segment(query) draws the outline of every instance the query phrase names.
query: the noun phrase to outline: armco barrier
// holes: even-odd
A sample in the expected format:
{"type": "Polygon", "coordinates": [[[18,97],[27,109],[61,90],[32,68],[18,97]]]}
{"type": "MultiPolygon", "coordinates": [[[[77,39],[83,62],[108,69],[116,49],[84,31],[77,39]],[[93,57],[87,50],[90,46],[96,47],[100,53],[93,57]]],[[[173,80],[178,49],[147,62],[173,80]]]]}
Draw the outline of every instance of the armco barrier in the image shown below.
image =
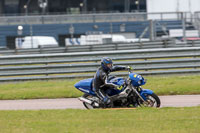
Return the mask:
{"type": "MultiPolygon", "coordinates": [[[[93,77],[96,70],[99,67],[101,58],[105,56],[111,57],[114,61],[114,64],[117,65],[132,66],[135,72],[141,74],[146,75],[169,74],[192,73],[200,73],[200,47],[186,47],[184,48],[171,48],[149,49],[131,50],[105,51],[88,52],[68,53],[46,54],[20,55],[0,56],[0,81],[13,81],[50,79],[71,78],[89,77],[93,77]]],[[[122,72],[113,73],[115,74],[124,76],[128,73],[124,71],[122,72]]]]}
{"type": "Polygon", "coordinates": [[[65,53],[80,52],[84,52],[103,51],[124,50],[144,49],[163,48],[167,48],[186,47],[200,47],[200,41],[188,41],[187,43],[185,42],[175,43],[174,40],[165,40],[161,41],[140,42],[130,43],[123,43],[107,44],[89,45],[72,45],[64,47],[45,47],[30,49],[20,49],[10,50],[3,48],[5,49],[0,49],[0,55],[14,55],[33,54],[39,54],[58,53],[65,53]]]}

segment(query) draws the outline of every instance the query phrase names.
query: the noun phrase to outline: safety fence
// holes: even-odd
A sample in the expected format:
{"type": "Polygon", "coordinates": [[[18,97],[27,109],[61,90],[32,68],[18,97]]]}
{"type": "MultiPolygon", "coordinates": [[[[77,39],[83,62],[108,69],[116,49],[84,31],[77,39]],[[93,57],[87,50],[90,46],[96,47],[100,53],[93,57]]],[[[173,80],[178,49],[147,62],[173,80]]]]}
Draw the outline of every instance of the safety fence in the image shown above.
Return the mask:
{"type": "Polygon", "coordinates": [[[180,42],[178,43],[174,41],[176,40],[172,40],[168,39],[170,40],[151,41],[147,41],[131,43],[121,43],[105,44],[87,45],[72,45],[64,47],[43,47],[31,49],[18,49],[12,50],[0,48],[0,55],[6,55],[33,54],[39,54],[58,53],[63,53],[82,52],[103,51],[123,50],[127,50],[144,49],[163,48],[167,48],[186,47],[200,47],[200,40],[194,41],[180,42]]]}
{"type": "Polygon", "coordinates": [[[149,13],[145,13],[139,12],[141,13],[102,13],[94,14],[96,13],[90,14],[85,14],[65,15],[39,15],[19,16],[0,16],[0,25],[10,25],[37,24],[53,24],[57,23],[61,24],[65,23],[81,23],[108,22],[130,21],[143,21],[149,19],[155,19],[159,20],[170,19],[175,19],[179,20],[183,17],[188,20],[192,18],[192,14],[189,12],[167,12],[149,13]]]}
{"type": "MultiPolygon", "coordinates": [[[[68,53],[46,54],[22,55],[18,55],[0,56],[0,81],[14,81],[37,80],[60,79],[79,78],[88,77],[92,77],[99,66],[101,58],[106,56],[111,57],[114,61],[114,65],[132,66],[135,72],[139,74],[146,75],[153,75],[172,74],[195,73],[200,73],[200,47],[186,47],[184,48],[169,48],[147,49],[130,50],[106,51],[86,52],[68,53]]],[[[114,74],[122,76],[126,76],[128,73],[125,71],[114,73],[114,74]]]]}

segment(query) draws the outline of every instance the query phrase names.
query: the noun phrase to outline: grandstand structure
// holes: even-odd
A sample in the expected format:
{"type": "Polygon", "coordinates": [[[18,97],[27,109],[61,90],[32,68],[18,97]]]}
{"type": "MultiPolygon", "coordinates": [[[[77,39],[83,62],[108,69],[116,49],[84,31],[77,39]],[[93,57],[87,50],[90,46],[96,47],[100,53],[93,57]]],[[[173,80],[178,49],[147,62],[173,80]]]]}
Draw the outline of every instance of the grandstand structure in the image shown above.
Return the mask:
{"type": "Polygon", "coordinates": [[[31,36],[51,36],[55,38],[59,42],[59,46],[65,46],[65,38],[77,38],[82,35],[93,34],[119,34],[126,35],[133,38],[150,38],[150,40],[154,40],[158,37],[164,35],[168,35],[170,29],[181,29],[185,30],[188,28],[193,29],[195,27],[190,25],[187,27],[187,23],[193,24],[193,21],[190,15],[188,18],[187,12],[183,13],[182,12],[164,13],[154,13],[152,14],[144,12],[140,12],[146,10],[146,0],[140,0],[138,4],[138,0],[131,1],[129,0],[110,0],[106,1],[104,0],[99,3],[101,1],[93,0],[82,0],[74,1],[70,0],[66,1],[62,0],[55,1],[51,0],[4,0],[0,2],[0,14],[3,16],[0,16],[0,47],[6,47],[10,49],[15,49],[15,39],[20,37],[31,36]],[[40,9],[39,2],[48,2],[48,6],[45,7],[45,11],[40,9]],[[24,27],[19,35],[18,26],[24,27]],[[156,16],[157,18],[152,20],[150,16],[156,16]],[[59,8],[59,9],[68,8],[64,10],[55,10],[59,8]],[[16,7],[14,8],[11,11],[11,7],[16,7]],[[96,4],[93,3],[96,1],[96,4]],[[55,7],[51,6],[55,5],[55,7]],[[170,18],[169,16],[173,16],[170,18]],[[18,10],[14,9],[17,8],[18,10]],[[105,12],[107,13],[100,13],[105,12]]]}
{"type": "Polygon", "coordinates": [[[23,15],[24,14],[70,14],[85,13],[114,12],[127,12],[142,11],[146,11],[146,0],[96,0],[1,0],[0,3],[0,14],[10,15],[17,14],[23,15]],[[44,6],[45,10],[42,9],[44,6]]]}
{"type": "MultiPolygon", "coordinates": [[[[64,38],[69,37],[71,35],[70,31],[70,27],[73,27],[74,32],[73,35],[74,37],[78,37],[83,34],[94,33],[114,34],[130,33],[134,33],[136,38],[141,37],[146,38],[150,38],[150,28],[147,28],[151,25],[150,20],[147,19],[147,14],[143,13],[141,14],[127,13],[115,14],[97,14],[89,15],[91,14],[81,15],[66,15],[50,16],[52,15],[46,16],[33,16],[11,17],[2,17],[0,20],[0,46],[6,46],[10,48],[14,48],[14,41],[17,36],[18,38],[17,29],[19,25],[23,26],[23,32],[21,36],[30,36],[31,34],[34,36],[52,36],[56,38],[61,46],[64,46],[64,38]],[[123,25],[123,29],[121,28],[123,25]],[[146,31],[145,33],[145,29],[147,29],[146,31]]],[[[161,20],[163,19],[153,21],[154,32],[158,35],[166,34],[169,29],[182,29],[183,23],[181,17],[176,19],[168,20],[161,20]],[[167,31],[163,31],[164,28],[167,31]]]]}

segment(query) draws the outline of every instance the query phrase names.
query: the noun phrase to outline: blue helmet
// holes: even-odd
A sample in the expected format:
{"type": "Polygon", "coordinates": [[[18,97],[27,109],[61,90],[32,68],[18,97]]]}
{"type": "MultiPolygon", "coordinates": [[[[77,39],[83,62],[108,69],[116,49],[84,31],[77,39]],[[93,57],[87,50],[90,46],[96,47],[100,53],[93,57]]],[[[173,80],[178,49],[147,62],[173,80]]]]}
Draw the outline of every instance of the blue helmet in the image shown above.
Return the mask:
{"type": "Polygon", "coordinates": [[[112,68],[113,63],[111,58],[105,57],[103,57],[101,61],[101,65],[105,71],[110,71],[112,68]]]}

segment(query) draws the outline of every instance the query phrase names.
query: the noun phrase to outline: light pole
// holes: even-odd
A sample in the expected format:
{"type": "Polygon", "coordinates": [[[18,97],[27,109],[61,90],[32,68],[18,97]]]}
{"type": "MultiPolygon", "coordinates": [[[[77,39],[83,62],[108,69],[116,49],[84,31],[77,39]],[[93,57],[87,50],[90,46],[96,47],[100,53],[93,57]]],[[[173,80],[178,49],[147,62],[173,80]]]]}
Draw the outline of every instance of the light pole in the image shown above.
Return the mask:
{"type": "Polygon", "coordinates": [[[38,0],[38,4],[41,9],[42,7],[42,14],[45,14],[46,12],[46,8],[48,5],[48,0],[38,0]]]}
{"type": "Polygon", "coordinates": [[[137,7],[137,11],[139,12],[140,8],[139,6],[140,4],[139,0],[136,0],[135,3],[137,7]]]}
{"type": "Polygon", "coordinates": [[[30,29],[31,41],[31,48],[33,48],[33,31],[32,24],[30,24],[30,29]]]}
{"type": "Polygon", "coordinates": [[[26,4],[24,6],[25,11],[25,15],[28,15],[28,10],[29,4],[31,1],[32,0],[28,0],[26,4]]]}
{"type": "Polygon", "coordinates": [[[83,13],[83,3],[80,3],[80,9],[81,11],[79,12],[83,13]]]}
{"type": "Polygon", "coordinates": [[[83,12],[86,13],[87,13],[87,0],[83,0],[83,12]]]}
{"type": "Polygon", "coordinates": [[[125,0],[124,3],[124,10],[125,12],[129,12],[130,8],[130,0],[125,0]]]}
{"type": "Polygon", "coordinates": [[[125,32],[126,30],[125,24],[124,23],[120,25],[120,32],[125,32]]]}
{"type": "Polygon", "coordinates": [[[19,25],[17,28],[18,39],[17,40],[17,44],[16,48],[21,48],[22,42],[22,37],[21,36],[23,32],[23,26],[19,25]]]}
{"type": "Polygon", "coordinates": [[[73,39],[74,29],[73,25],[71,24],[69,28],[69,32],[71,36],[71,39],[73,39]]]}

